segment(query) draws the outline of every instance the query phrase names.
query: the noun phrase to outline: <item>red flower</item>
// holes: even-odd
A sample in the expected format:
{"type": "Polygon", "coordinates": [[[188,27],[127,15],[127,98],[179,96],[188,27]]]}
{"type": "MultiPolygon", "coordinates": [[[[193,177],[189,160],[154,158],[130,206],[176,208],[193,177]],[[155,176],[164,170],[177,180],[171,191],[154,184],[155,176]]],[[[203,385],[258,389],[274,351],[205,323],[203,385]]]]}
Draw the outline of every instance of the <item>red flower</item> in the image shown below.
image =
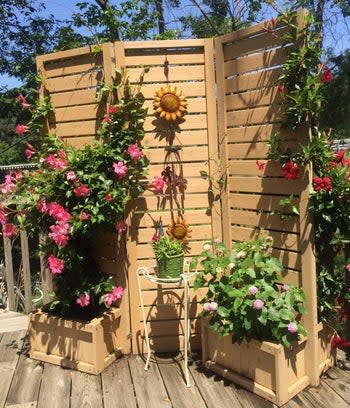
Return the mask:
{"type": "Polygon", "coordinates": [[[285,89],[285,88],[284,84],[279,84],[277,88],[277,90],[279,93],[283,93],[285,89]]]}
{"type": "Polygon", "coordinates": [[[104,198],[105,198],[105,200],[109,202],[112,201],[113,198],[111,194],[107,193],[109,194],[106,194],[104,198]]]}
{"type": "Polygon", "coordinates": [[[159,241],[160,238],[158,234],[156,232],[152,237],[152,241],[154,242],[159,241]]]}
{"type": "Polygon", "coordinates": [[[328,191],[330,191],[332,188],[331,183],[331,179],[327,176],[323,178],[318,177],[314,177],[313,180],[313,186],[315,191],[318,192],[323,190],[328,191]]]}
{"type": "Polygon", "coordinates": [[[18,135],[22,135],[27,132],[29,131],[29,127],[26,125],[18,124],[17,126],[16,124],[15,133],[18,135]]]}
{"type": "Polygon", "coordinates": [[[257,160],[256,159],[256,164],[258,168],[259,171],[264,171],[266,164],[267,163],[257,160]]]}
{"type": "Polygon", "coordinates": [[[322,75],[321,80],[321,82],[324,83],[330,82],[333,78],[333,74],[331,70],[329,68],[325,67],[324,66],[322,75]]]}
{"type": "Polygon", "coordinates": [[[115,106],[114,105],[110,105],[108,111],[109,114],[113,114],[117,112],[117,110],[115,106]]]}
{"type": "Polygon", "coordinates": [[[342,164],[343,166],[347,166],[349,163],[349,161],[345,156],[346,151],[345,150],[341,150],[335,154],[334,160],[331,161],[331,163],[333,167],[337,167],[338,164],[342,164]]]}
{"type": "Polygon", "coordinates": [[[333,335],[330,340],[331,345],[333,348],[337,348],[342,349],[350,347],[350,341],[347,341],[342,338],[338,335],[333,335]]]}
{"type": "Polygon", "coordinates": [[[30,108],[30,105],[25,98],[21,92],[18,96],[18,100],[20,103],[22,107],[22,109],[26,109],[30,108]]]}
{"type": "Polygon", "coordinates": [[[87,185],[83,184],[81,184],[81,185],[77,187],[73,190],[76,197],[86,197],[90,194],[91,190],[89,189],[87,185]]]}
{"type": "Polygon", "coordinates": [[[289,180],[293,180],[297,179],[300,171],[299,167],[293,161],[289,160],[287,163],[282,166],[282,171],[284,175],[284,178],[289,180]]]}

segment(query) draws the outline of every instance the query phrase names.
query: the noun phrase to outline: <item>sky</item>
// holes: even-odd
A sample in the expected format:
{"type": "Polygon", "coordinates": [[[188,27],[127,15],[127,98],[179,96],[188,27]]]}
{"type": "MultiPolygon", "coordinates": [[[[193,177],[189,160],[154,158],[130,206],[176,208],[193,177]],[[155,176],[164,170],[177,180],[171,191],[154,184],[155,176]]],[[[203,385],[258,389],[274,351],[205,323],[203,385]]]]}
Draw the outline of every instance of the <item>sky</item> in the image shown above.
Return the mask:
{"type": "MultiPolygon", "coordinates": [[[[331,49],[336,56],[349,47],[350,30],[346,23],[343,19],[339,19],[334,15],[330,14],[326,16],[326,20],[328,27],[325,33],[324,43],[325,47],[331,49]]],[[[79,11],[75,5],[78,0],[45,0],[46,10],[44,13],[53,14],[56,18],[64,20],[70,18],[72,14],[79,11]]],[[[16,87],[21,85],[17,79],[6,75],[0,75],[0,89],[4,86],[11,88],[16,87]]],[[[187,10],[180,9],[180,13],[183,15],[190,12],[198,14],[198,9],[189,3],[186,7],[187,10]]],[[[272,13],[265,10],[264,17],[267,19],[273,16],[272,13]]],[[[176,15],[174,15],[174,19],[176,19],[176,15]]],[[[350,27],[350,20],[349,22],[348,21],[350,27]]]]}

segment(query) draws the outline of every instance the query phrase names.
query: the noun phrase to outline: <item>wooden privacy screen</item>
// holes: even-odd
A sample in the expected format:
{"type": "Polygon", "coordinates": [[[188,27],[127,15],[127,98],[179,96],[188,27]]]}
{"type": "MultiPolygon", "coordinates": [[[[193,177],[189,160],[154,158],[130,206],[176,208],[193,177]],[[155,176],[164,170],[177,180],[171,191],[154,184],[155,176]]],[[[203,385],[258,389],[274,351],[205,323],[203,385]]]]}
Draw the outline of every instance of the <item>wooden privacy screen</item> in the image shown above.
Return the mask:
{"type": "MultiPolygon", "coordinates": [[[[307,204],[311,173],[307,167],[299,180],[284,180],[279,166],[268,163],[263,172],[258,169],[256,160],[265,161],[268,148],[265,142],[280,128],[283,112],[281,97],[277,90],[276,81],[282,70],[282,65],[292,45],[284,46],[278,37],[265,32],[262,24],[215,39],[215,45],[213,39],[136,42],[105,44],[95,52],[88,47],[38,57],[38,68],[44,78],[43,93],[49,93],[56,112],[49,120],[48,127],[69,143],[78,146],[91,142],[107,107],[95,102],[95,96],[101,79],[109,83],[115,67],[126,67],[131,81],[136,84],[142,71],[141,64],[151,68],[144,76],[141,89],[149,112],[145,125],[144,152],[150,160],[148,183],[168,166],[188,182],[184,194],[179,194],[177,203],[171,200],[169,194],[156,195],[148,189],[135,205],[128,221],[129,229],[126,247],[125,263],[127,274],[121,279],[121,263],[116,260],[113,238],[105,239],[105,252],[110,259],[103,263],[103,270],[116,274],[124,286],[128,285],[128,294],[123,298],[121,323],[132,338],[132,352],[143,352],[142,325],[136,275],[137,267],[154,265],[153,251],[150,244],[155,224],[161,220],[165,226],[180,213],[192,227],[192,238],[188,244],[187,254],[189,258],[200,253],[204,242],[212,237],[222,237],[228,245],[237,240],[252,239],[261,228],[274,238],[274,249],[286,268],[286,279],[304,287],[308,297],[308,314],[304,322],[312,339],[307,345],[315,351],[316,301],[315,265],[313,256],[311,235],[312,221],[308,219],[307,204]],[[176,124],[166,124],[153,116],[152,99],[156,90],[167,84],[174,85],[182,90],[188,101],[188,115],[176,124]],[[200,177],[200,171],[205,170],[217,180],[223,168],[227,175],[227,191],[208,193],[209,182],[200,177]],[[290,213],[290,208],[279,205],[279,201],[292,194],[293,202],[300,206],[300,218],[290,213]],[[276,210],[284,215],[284,221],[276,210]]],[[[182,348],[183,330],[183,313],[181,309],[182,290],[175,287],[167,291],[145,280],[142,284],[152,348],[158,351],[182,348]]],[[[190,309],[192,346],[199,346],[198,303],[205,293],[201,291],[191,293],[190,309]]],[[[297,145],[297,136],[285,131],[281,136],[291,148],[297,145]]],[[[124,351],[129,351],[130,340],[125,336],[124,351]]],[[[285,32],[286,27],[278,27],[277,34],[285,32]]]]}

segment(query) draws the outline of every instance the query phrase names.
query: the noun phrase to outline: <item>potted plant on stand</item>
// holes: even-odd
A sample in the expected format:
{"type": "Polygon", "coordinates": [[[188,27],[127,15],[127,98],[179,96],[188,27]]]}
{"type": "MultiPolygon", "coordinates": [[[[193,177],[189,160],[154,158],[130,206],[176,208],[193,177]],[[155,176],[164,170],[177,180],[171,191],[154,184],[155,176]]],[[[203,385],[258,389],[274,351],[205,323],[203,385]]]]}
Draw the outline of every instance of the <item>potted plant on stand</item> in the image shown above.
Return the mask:
{"type": "Polygon", "coordinates": [[[175,279],[180,277],[183,272],[184,254],[183,246],[183,242],[171,237],[165,236],[164,235],[160,237],[155,234],[152,240],[152,245],[156,260],[157,264],[157,274],[159,278],[164,279],[175,279]]]}
{"type": "Polygon", "coordinates": [[[203,360],[207,367],[280,406],[308,385],[309,381],[305,371],[304,354],[306,335],[301,319],[304,312],[305,296],[301,288],[283,283],[281,278],[282,266],[278,259],[272,256],[272,238],[261,236],[251,242],[236,242],[231,253],[222,242],[205,243],[201,261],[204,270],[199,274],[195,283],[195,288],[199,288],[207,281],[209,290],[203,304],[202,348],[203,360]]]}
{"type": "MultiPolygon", "coordinates": [[[[117,73],[116,78],[110,86],[105,85],[103,89],[109,92],[111,102],[99,128],[99,141],[79,149],[65,145],[61,139],[53,134],[43,135],[41,146],[26,145],[25,153],[27,158],[39,163],[36,170],[8,174],[2,188],[3,200],[16,203],[16,207],[3,205],[0,209],[0,220],[6,235],[11,238],[23,227],[32,235],[43,234],[46,238],[41,246],[41,253],[52,275],[54,289],[51,302],[42,310],[31,313],[29,328],[31,357],[41,360],[97,374],[115,359],[115,352],[118,347],[119,309],[113,308],[122,297],[123,288],[115,284],[111,276],[101,272],[98,259],[94,255],[99,233],[104,231],[117,233],[119,241],[127,229],[125,208],[127,203],[143,191],[142,179],[146,171],[146,162],[141,149],[140,142],[144,134],[143,127],[146,111],[143,107],[143,98],[139,92],[134,92],[124,75],[117,73]]],[[[22,139],[35,132],[41,133],[41,120],[53,109],[47,98],[34,105],[24,104],[32,113],[32,119],[25,125],[17,125],[16,132],[22,139]]],[[[106,101],[106,93],[101,103],[106,101]]]]}

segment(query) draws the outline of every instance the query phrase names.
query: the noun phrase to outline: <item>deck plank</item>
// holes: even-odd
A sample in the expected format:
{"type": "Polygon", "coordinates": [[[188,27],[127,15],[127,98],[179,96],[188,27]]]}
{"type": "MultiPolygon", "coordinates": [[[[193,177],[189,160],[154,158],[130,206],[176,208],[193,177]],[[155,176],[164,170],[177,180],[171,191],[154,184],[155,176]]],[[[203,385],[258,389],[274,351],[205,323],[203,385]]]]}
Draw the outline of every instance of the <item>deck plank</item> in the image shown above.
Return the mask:
{"type": "Polygon", "coordinates": [[[71,373],[70,370],[63,369],[59,366],[53,365],[45,362],[38,403],[38,408],[69,408],[70,404],[71,373]]]}
{"type": "Polygon", "coordinates": [[[206,408],[206,405],[192,377],[190,380],[193,385],[190,387],[186,387],[185,380],[183,374],[183,359],[181,354],[168,357],[157,355],[156,360],[169,396],[174,408],[206,408]]]}
{"type": "Polygon", "coordinates": [[[18,363],[7,398],[5,406],[7,408],[20,406],[24,406],[32,404],[36,406],[39,394],[43,367],[42,363],[32,360],[26,354],[21,354],[18,363]]]}
{"type": "Polygon", "coordinates": [[[128,358],[125,357],[118,360],[107,368],[101,375],[102,381],[104,408],[137,408],[136,399],[132,379],[130,373],[128,362],[128,358]]]}
{"type": "Polygon", "coordinates": [[[342,398],[350,405],[350,371],[345,369],[341,369],[338,367],[334,367],[328,371],[322,381],[326,383],[330,387],[342,398]]]}
{"type": "Polygon", "coordinates": [[[85,373],[71,370],[71,407],[92,408],[103,408],[102,390],[101,381],[101,377],[85,373]]]}
{"type": "Polygon", "coordinates": [[[238,396],[235,389],[230,382],[217,375],[205,367],[200,362],[196,361],[189,365],[190,372],[208,408],[228,407],[234,408],[236,407],[241,408],[238,396]]]}
{"type": "Polygon", "coordinates": [[[25,331],[22,330],[9,333],[4,333],[1,339],[0,344],[0,407],[3,407],[5,403],[15,371],[18,361],[20,352],[22,349],[24,339],[25,331]]]}
{"type": "Polygon", "coordinates": [[[28,316],[21,313],[20,313],[9,311],[0,310],[0,331],[1,333],[18,331],[21,330],[27,330],[28,326],[28,316]]]}
{"type": "Polygon", "coordinates": [[[148,371],[144,371],[144,360],[139,356],[135,356],[129,360],[129,365],[134,384],[136,396],[139,408],[168,408],[173,407],[169,398],[160,373],[157,364],[151,363],[148,371]]]}
{"type": "Polygon", "coordinates": [[[317,387],[309,387],[303,392],[303,396],[312,403],[313,406],[319,408],[334,408],[332,407],[341,408],[349,408],[350,405],[345,401],[334,391],[327,384],[323,382],[317,387]]]}

